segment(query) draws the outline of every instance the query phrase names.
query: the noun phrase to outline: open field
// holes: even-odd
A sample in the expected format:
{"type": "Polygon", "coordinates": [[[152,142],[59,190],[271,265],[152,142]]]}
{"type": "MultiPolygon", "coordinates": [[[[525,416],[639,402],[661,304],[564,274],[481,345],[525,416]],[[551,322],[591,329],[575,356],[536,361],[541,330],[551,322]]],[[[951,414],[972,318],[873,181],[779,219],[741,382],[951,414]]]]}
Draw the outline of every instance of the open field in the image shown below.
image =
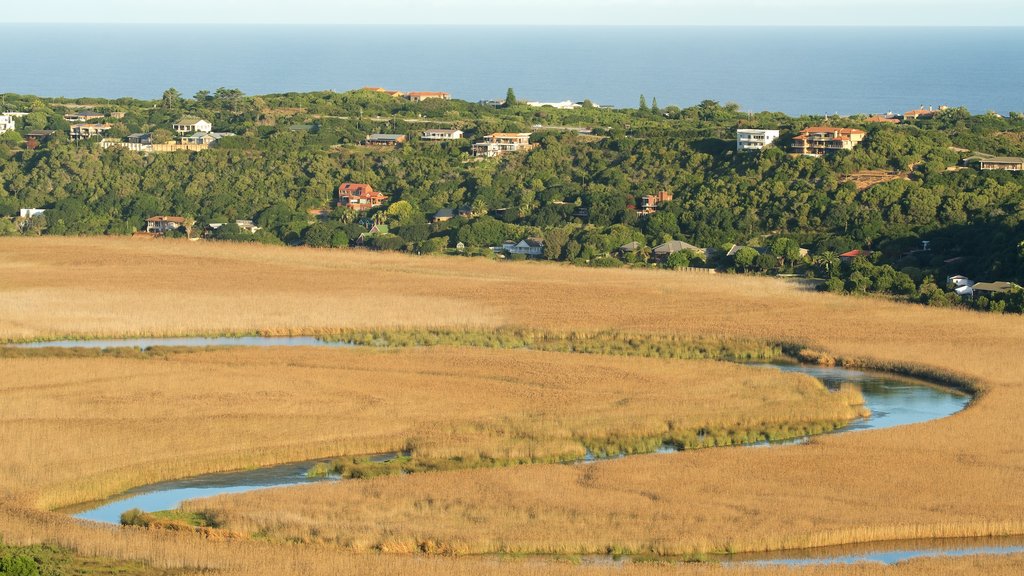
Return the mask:
{"type": "MultiPolygon", "coordinates": [[[[542,466],[451,473],[380,479],[338,485],[322,507],[347,507],[353,531],[336,543],[360,549],[382,540],[381,525],[395,529],[386,535],[399,551],[428,537],[459,551],[506,542],[524,549],[581,549],[612,544],[659,549],[792,547],[887,538],[1024,532],[1024,452],[1019,407],[1024,405],[1024,325],[1019,318],[931,309],[882,301],[811,293],[777,280],[648,271],[604,270],[362,253],[121,240],[117,239],[0,240],[0,338],[27,339],[73,334],[99,336],[244,332],[333,334],[346,329],[438,326],[482,330],[512,327],[542,331],[587,333],[600,331],[793,343],[883,367],[916,367],[967,378],[981,394],[969,410],[951,418],[922,425],[817,439],[809,445],[763,450],[715,450],[606,462],[584,467],[542,466]],[[415,509],[429,491],[433,533],[423,529],[426,516],[415,509]],[[465,510],[471,505],[482,522],[467,525],[465,510]]],[[[94,527],[32,509],[37,503],[1,478],[0,532],[15,542],[53,540],[87,553],[148,560],[158,566],[215,567],[242,573],[318,572],[317,566],[342,565],[352,573],[692,573],[723,574],[725,569],[687,566],[581,567],[532,562],[527,565],[468,559],[418,559],[397,555],[356,554],[331,546],[209,541],[190,535],[94,527]]],[[[926,561],[884,570],[859,567],[797,570],[797,574],[871,574],[1018,573],[1024,557],[926,561]]],[[[303,499],[296,491],[274,491],[283,503],[303,499]]]]}
{"type": "Polygon", "coordinates": [[[115,357],[0,357],[0,402],[4,407],[0,436],[18,440],[5,443],[0,468],[3,486],[47,509],[102,498],[134,486],[214,470],[229,470],[276,462],[409,450],[414,459],[460,459],[462,467],[580,459],[590,450],[653,450],[665,441],[696,442],[698,429],[722,438],[793,431],[829,429],[859,416],[860,393],[832,394],[812,377],[714,362],[682,361],[509,350],[432,348],[380,349],[251,348],[115,357]]]}

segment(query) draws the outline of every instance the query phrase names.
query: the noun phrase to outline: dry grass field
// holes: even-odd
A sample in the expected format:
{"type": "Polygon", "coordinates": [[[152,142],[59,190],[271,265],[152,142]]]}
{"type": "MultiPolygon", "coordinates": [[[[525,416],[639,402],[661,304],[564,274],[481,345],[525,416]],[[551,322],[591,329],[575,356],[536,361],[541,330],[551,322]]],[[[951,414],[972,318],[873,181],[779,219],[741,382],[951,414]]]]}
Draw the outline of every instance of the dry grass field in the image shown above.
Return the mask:
{"type": "MultiPolygon", "coordinates": [[[[785,569],[673,566],[581,567],[535,561],[523,563],[352,553],[343,547],[405,550],[429,540],[440,549],[588,550],[603,546],[664,551],[709,548],[757,549],[941,535],[950,536],[1024,532],[1024,429],[1018,413],[1024,404],[1024,326],[1021,318],[935,309],[803,291],[796,285],[768,279],[647,271],[579,269],[553,265],[193,243],[51,238],[0,240],[0,339],[29,339],[73,335],[104,336],[243,332],[329,334],[353,328],[448,327],[482,330],[512,327],[543,331],[583,333],[612,330],[635,334],[751,339],[802,344],[844,359],[897,368],[921,368],[967,378],[980,393],[970,409],[953,417],[921,425],[815,439],[808,445],[769,449],[714,450],[627,459],[577,467],[543,465],[386,478],[315,487],[308,496],[292,490],[274,491],[269,507],[325,497],[321,509],[347,515],[346,523],[330,524],[321,544],[300,545],[271,542],[213,542],[190,535],[89,526],[43,511],[9,477],[0,479],[0,533],[15,542],[54,540],[86,553],[147,560],[155,565],[217,568],[236,573],[331,573],[516,574],[791,573],[785,569]]],[[[887,569],[861,567],[794,570],[800,574],[1017,574],[1024,558],[1017,557],[922,561],[887,569]]],[[[240,513],[221,500],[229,524],[263,521],[240,513]]],[[[302,521],[282,523],[282,535],[302,521]]]]}
{"type": "Polygon", "coordinates": [[[214,470],[230,470],[277,462],[408,450],[415,457],[509,462],[583,458],[587,446],[655,439],[655,446],[670,438],[696,434],[697,430],[770,431],[780,427],[835,426],[858,416],[862,398],[854,389],[847,395],[829,393],[818,381],[806,376],[716,362],[680,361],[510,350],[432,348],[374,349],[247,348],[128,357],[0,358],[0,404],[4,405],[0,437],[20,440],[4,444],[0,469],[3,485],[47,509],[102,498],[134,486],[214,470]]]}

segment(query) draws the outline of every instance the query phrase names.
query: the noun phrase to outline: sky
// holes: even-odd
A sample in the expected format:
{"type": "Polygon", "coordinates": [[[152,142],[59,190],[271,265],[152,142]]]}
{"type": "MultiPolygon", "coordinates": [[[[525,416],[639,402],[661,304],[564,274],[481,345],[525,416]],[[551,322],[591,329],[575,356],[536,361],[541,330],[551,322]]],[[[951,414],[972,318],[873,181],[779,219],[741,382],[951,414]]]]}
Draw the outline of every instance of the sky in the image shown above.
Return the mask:
{"type": "Polygon", "coordinates": [[[11,2],[0,8],[0,23],[68,23],[73,22],[116,23],[396,24],[409,25],[822,25],[1024,26],[1024,3],[1020,0],[807,0],[36,0],[27,2],[11,2]]]}

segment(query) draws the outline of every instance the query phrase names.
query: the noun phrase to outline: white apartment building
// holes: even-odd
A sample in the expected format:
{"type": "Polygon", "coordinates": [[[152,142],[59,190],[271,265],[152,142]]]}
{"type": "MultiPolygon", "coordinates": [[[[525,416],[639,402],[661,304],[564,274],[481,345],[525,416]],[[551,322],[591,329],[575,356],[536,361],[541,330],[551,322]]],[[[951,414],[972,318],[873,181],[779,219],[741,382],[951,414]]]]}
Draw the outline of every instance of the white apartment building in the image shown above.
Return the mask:
{"type": "Polygon", "coordinates": [[[770,145],[780,137],[780,130],[750,129],[738,129],[736,133],[737,143],[737,151],[759,151],[770,145]]]}
{"type": "Polygon", "coordinates": [[[8,114],[0,115],[0,134],[15,130],[15,122],[14,117],[8,114]]]}

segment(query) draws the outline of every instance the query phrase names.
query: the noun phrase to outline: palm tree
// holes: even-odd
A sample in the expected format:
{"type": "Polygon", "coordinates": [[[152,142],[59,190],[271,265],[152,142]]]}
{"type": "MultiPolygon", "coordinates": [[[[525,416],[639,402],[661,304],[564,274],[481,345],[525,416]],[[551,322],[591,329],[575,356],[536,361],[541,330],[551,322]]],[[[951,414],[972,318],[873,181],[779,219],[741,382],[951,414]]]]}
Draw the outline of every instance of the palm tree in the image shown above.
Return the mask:
{"type": "Polygon", "coordinates": [[[837,270],[841,262],[840,259],[836,253],[832,251],[825,251],[815,257],[814,262],[823,272],[826,277],[830,278],[834,277],[837,270]]]}

